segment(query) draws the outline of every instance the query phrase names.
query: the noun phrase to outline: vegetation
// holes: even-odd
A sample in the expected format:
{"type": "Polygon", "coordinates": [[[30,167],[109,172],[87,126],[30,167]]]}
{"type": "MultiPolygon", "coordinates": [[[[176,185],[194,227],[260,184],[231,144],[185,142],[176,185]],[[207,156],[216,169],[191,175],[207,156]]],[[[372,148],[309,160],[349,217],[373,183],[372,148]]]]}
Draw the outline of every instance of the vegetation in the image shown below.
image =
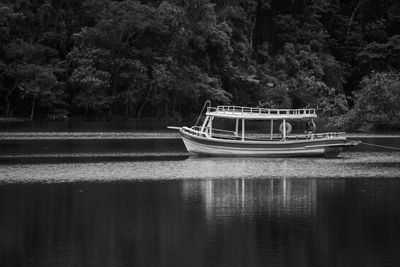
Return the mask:
{"type": "Polygon", "coordinates": [[[377,73],[373,72],[370,76],[365,77],[361,82],[362,89],[356,94],[356,104],[354,107],[355,112],[359,115],[360,118],[370,121],[394,121],[400,117],[400,74],[392,72],[386,73],[377,73]]]}
{"type": "Polygon", "coordinates": [[[122,1],[102,0],[5,0],[0,6],[0,112],[6,117],[15,116],[36,119],[65,119],[69,117],[117,117],[136,118],[149,117],[178,119],[198,113],[207,98],[215,104],[230,103],[238,105],[291,108],[316,107],[326,117],[344,118],[348,113],[352,119],[376,119],[399,120],[399,115],[400,25],[400,2],[396,0],[234,0],[226,1],[192,0],[183,1],[173,0],[122,1]]]}

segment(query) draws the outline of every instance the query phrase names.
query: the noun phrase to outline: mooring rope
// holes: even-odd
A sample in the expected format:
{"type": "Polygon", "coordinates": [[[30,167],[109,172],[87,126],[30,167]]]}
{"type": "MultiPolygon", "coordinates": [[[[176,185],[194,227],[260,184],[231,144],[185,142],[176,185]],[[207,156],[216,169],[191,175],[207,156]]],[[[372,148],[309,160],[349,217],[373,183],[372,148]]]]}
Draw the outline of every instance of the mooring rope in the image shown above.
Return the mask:
{"type": "Polygon", "coordinates": [[[400,148],[398,147],[387,146],[381,145],[376,144],[368,143],[361,141],[361,144],[372,146],[377,147],[385,148],[389,149],[400,150],[400,148]]]}

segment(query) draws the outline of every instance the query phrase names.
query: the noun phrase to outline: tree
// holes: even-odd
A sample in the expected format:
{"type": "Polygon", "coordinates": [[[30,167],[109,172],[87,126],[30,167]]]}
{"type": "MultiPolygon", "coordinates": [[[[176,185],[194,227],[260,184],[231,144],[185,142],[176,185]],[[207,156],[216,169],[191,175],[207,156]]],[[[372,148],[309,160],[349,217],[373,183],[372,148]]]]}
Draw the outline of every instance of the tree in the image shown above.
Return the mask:
{"type": "Polygon", "coordinates": [[[36,108],[44,107],[51,108],[55,106],[64,104],[62,100],[64,93],[57,85],[57,79],[55,76],[51,67],[47,68],[33,64],[26,64],[24,65],[17,65],[10,73],[14,78],[16,82],[16,88],[18,88],[20,96],[23,100],[31,101],[30,116],[29,114],[30,120],[34,118],[36,108]]]}
{"type": "Polygon", "coordinates": [[[107,93],[110,83],[110,74],[106,69],[107,63],[109,62],[110,56],[108,51],[100,49],[94,49],[86,48],[78,49],[76,48],[69,53],[68,57],[70,65],[73,70],[69,80],[70,84],[76,88],[74,102],[77,108],[83,108],[85,117],[87,117],[89,110],[92,110],[96,112],[101,112],[107,109],[111,101],[107,93]]]}
{"type": "Polygon", "coordinates": [[[307,106],[316,107],[328,117],[347,112],[353,103],[350,97],[360,85],[361,80],[372,71],[387,72],[400,70],[400,31],[400,4],[395,0],[352,0],[348,1],[326,0],[233,0],[229,1],[197,0],[187,1],[169,0],[123,1],[107,0],[67,0],[47,1],[19,0],[0,3],[0,105],[0,109],[7,115],[47,118],[59,113],[69,113],[75,116],[119,116],[140,118],[147,117],[168,117],[181,118],[186,114],[195,114],[200,110],[204,101],[209,99],[216,103],[230,103],[271,107],[300,108],[307,106]]]}
{"type": "Polygon", "coordinates": [[[363,78],[361,82],[361,90],[356,93],[354,109],[362,120],[374,121],[375,120],[387,120],[392,121],[400,119],[400,73],[392,71],[390,72],[373,72],[369,75],[363,78]]]}

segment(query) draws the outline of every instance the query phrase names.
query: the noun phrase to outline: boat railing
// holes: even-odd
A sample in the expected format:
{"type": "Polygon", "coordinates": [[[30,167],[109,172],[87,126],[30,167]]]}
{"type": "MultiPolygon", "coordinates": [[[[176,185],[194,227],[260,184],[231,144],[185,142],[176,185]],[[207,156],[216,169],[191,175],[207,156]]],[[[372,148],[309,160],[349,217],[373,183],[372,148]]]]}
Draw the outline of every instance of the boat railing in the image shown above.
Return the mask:
{"type": "Polygon", "coordinates": [[[327,132],[325,133],[317,133],[311,134],[312,138],[314,139],[327,138],[331,138],[345,136],[345,132],[327,132]]]}
{"type": "MultiPolygon", "coordinates": [[[[212,133],[214,134],[225,135],[229,135],[238,136],[236,135],[238,134],[233,131],[225,130],[216,128],[212,128],[212,133]]],[[[201,127],[199,126],[192,126],[191,129],[197,131],[201,131],[201,127]]],[[[208,127],[204,127],[204,131],[208,132],[210,128],[208,127]]]]}
{"type": "Polygon", "coordinates": [[[225,130],[214,128],[212,128],[212,132],[218,134],[226,134],[231,135],[235,135],[237,134],[233,131],[225,130]]]}
{"type": "Polygon", "coordinates": [[[258,108],[250,107],[234,106],[219,106],[215,107],[209,107],[207,108],[207,112],[215,112],[220,113],[231,114],[260,115],[266,115],[264,114],[273,115],[315,115],[316,113],[315,109],[280,109],[258,108]]]}
{"type": "Polygon", "coordinates": [[[200,131],[201,127],[197,126],[194,126],[190,128],[184,127],[183,126],[182,130],[189,134],[197,136],[205,136],[205,133],[200,131]]]}
{"type": "Polygon", "coordinates": [[[195,131],[200,131],[201,130],[201,126],[192,126],[191,129],[195,131]]]}

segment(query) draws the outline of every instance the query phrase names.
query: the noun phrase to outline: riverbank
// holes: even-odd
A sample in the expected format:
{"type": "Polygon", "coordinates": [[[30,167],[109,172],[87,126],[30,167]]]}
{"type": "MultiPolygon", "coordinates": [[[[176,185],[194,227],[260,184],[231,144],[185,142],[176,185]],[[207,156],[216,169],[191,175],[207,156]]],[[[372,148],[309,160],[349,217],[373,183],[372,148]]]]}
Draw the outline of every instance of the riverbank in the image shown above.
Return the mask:
{"type": "MultiPolygon", "coordinates": [[[[47,133],[57,133],[56,135],[63,135],[67,138],[81,135],[84,136],[91,136],[101,134],[102,136],[110,134],[114,136],[127,136],[131,138],[133,133],[134,136],[146,137],[150,138],[155,135],[159,136],[159,133],[172,135],[171,131],[167,131],[167,126],[189,126],[194,124],[197,118],[186,118],[180,121],[171,119],[167,120],[154,119],[127,120],[125,119],[111,120],[80,120],[58,121],[26,121],[22,120],[8,121],[4,121],[0,120],[0,134],[11,132],[16,134],[23,133],[29,134],[34,133],[38,135],[53,135],[47,133]]],[[[347,132],[353,132],[356,136],[373,135],[381,136],[394,135],[400,136],[400,122],[366,122],[360,125],[359,129],[345,130],[347,132]]],[[[266,123],[255,121],[248,121],[246,124],[246,132],[250,133],[252,132],[261,134],[269,131],[270,126],[266,123]]],[[[331,125],[323,118],[319,118],[315,120],[318,132],[343,131],[343,129],[339,129],[331,125]]],[[[234,129],[234,122],[222,120],[215,125],[218,129],[234,129]]],[[[305,127],[304,122],[298,121],[291,122],[293,132],[304,132],[305,127]]],[[[275,133],[279,131],[277,123],[274,128],[275,133]]]]}
{"type": "MultiPolygon", "coordinates": [[[[145,131],[123,132],[0,132],[0,140],[63,140],[86,139],[90,140],[97,139],[108,140],[131,139],[174,139],[181,138],[177,130],[166,130],[164,131],[145,131]]],[[[400,133],[358,133],[347,133],[348,138],[400,138],[400,133]]],[[[249,133],[249,136],[259,136],[261,133],[249,133]]]]}
{"type": "Polygon", "coordinates": [[[12,118],[8,117],[0,117],[0,123],[8,123],[23,122],[29,121],[28,119],[24,119],[11,117],[12,118]]]}
{"type": "Polygon", "coordinates": [[[124,132],[0,132],[0,140],[47,140],[63,140],[86,139],[90,140],[97,139],[108,140],[131,139],[175,139],[180,137],[177,131],[171,132],[173,131],[146,131],[124,132]]]}

